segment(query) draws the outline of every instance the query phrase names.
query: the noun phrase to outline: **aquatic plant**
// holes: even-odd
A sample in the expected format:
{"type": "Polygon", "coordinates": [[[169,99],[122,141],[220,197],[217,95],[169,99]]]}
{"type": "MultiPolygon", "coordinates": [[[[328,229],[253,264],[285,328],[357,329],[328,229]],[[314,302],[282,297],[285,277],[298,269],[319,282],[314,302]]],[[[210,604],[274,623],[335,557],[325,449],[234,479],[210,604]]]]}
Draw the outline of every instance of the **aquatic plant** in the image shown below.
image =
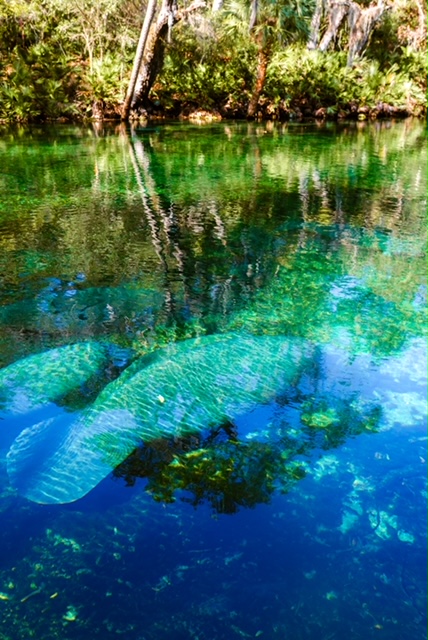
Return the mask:
{"type": "Polygon", "coordinates": [[[183,500],[195,507],[207,501],[215,513],[233,514],[241,508],[252,508],[261,503],[268,503],[279,484],[283,490],[305,476],[304,467],[297,461],[291,461],[287,464],[280,454],[280,447],[275,443],[254,441],[246,442],[235,440],[222,441],[215,438],[210,442],[204,441],[200,448],[180,452],[176,443],[170,443],[168,456],[165,446],[154,457],[157,464],[153,465],[153,445],[138,449],[113,472],[116,477],[125,476],[128,484],[134,484],[136,477],[145,477],[149,480],[146,489],[157,502],[174,502],[178,491],[183,500]],[[172,455],[172,460],[167,459],[172,455]]]}
{"type": "MultiPolygon", "coordinates": [[[[232,514],[242,508],[252,508],[261,503],[269,503],[275,491],[286,493],[300,480],[305,477],[308,469],[308,456],[318,449],[326,451],[338,447],[350,437],[363,433],[377,432],[381,423],[382,412],[376,402],[366,402],[359,396],[339,398],[326,393],[314,396],[306,382],[306,393],[302,384],[298,384],[288,391],[278,401],[270,418],[257,420],[258,428],[252,433],[240,433],[240,427],[229,423],[203,434],[177,438],[160,438],[137,448],[112,472],[115,478],[123,478],[128,486],[133,486],[138,478],[147,479],[146,490],[156,501],[170,503],[179,498],[195,507],[207,502],[215,513],[232,514]]],[[[306,370],[304,378],[311,374],[306,370]]],[[[312,375],[318,377],[313,368],[312,375]]]]}
{"type": "Polygon", "coordinates": [[[43,289],[31,299],[23,299],[0,307],[0,327],[25,329],[28,333],[39,334],[43,332],[52,335],[77,335],[88,334],[93,337],[114,330],[118,333],[134,332],[146,323],[151,320],[153,313],[161,308],[163,297],[159,292],[128,284],[116,287],[93,287],[83,288],[80,282],[66,282],[51,277],[43,289]]]}

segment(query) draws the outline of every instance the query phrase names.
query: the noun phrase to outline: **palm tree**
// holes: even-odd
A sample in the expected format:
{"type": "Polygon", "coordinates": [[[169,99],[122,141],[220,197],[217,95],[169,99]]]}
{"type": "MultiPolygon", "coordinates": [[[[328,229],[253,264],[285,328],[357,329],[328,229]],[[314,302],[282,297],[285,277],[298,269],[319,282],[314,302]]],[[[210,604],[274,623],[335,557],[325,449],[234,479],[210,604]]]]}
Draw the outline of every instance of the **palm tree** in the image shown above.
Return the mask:
{"type": "Polygon", "coordinates": [[[257,59],[255,79],[252,92],[247,109],[247,117],[251,119],[256,117],[260,100],[265,84],[269,64],[275,48],[283,46],[307,34],[310,17],[310,7],[302,0],[251,0],[250,4],[242,0],[231,0],[224,5],[225,17],[225,29],[230,32],[234,32],[245,38],[249,38],[257,53],[257,59]]]}

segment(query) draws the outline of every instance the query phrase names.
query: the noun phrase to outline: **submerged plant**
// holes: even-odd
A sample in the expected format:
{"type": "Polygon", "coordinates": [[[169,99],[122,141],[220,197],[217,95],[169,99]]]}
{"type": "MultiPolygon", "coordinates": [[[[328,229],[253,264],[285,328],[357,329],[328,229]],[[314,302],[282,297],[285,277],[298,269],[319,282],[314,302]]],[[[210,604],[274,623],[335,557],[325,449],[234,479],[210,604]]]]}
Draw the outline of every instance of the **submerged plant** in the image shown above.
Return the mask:
{"type": "MultiPolygon", "coordinates": [[[[261,503],[269,503],[275,491],[285,493],[306,476],[310,454],[318,449],[328,450],[338,446],[348,438],[359,433],[377,431],[382,415],[378,408],[365,406],[359,402],[338,402],[337,398],[330,398],[336,406],[320,411],[328,402],[322,398],[311,398],[300,403],[300,428],[293,427],[287,419],[277,419],[269,426],[270,436],[267,440],[263,438],[263,428],[250,439],[239,435],[239,429],[230,424],[199,436],[171,439],[159,439],[135,449],[114,471],[115,478],[123,478],[128,486],[133,486],[138,478],[147,479],[146,490],[156,501],[173,502],[178,498],[196,507],[207,502],[215,513],[232,514],[242,508],[252,508],[261,503]]],[[[288,414],[285,408],[279,415],[288,414]]],[[[296,397],[291,402],[296,407],[296,397]]]]}

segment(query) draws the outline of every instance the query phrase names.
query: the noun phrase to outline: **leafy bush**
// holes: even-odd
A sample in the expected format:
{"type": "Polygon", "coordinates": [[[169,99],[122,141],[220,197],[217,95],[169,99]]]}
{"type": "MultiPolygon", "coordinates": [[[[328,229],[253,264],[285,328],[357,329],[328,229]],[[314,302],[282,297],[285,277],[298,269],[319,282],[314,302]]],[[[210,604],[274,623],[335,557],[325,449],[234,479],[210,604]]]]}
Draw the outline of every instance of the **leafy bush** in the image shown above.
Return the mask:
{"type": "Polygon", "coordinates": [[[78,93],[79,97],[79,105],[82,112],[93,116],[94,104],[103,104],[103,108],[114,112],[115,106],[120,103],[124,95],[125,89],[125,82],[121,74],[121,61],[118,56],[110,54],[106,54],[103,59],[98,59],[93,60],[92,69],[87,69],[83,70],[78,93]]]}
{"type": "Polygon", "coordinates": [[[205,109],[229,109],[237,112],[244,111],[253,82],[254,66],[253,52],[239,42],[233,41],[227,35],[220,38],[208,37],[202,40],[187,26],[178,30],[168,51],[163,69],[151,94],[168,109],[185,105],[193,105],[205,109]]]}
{"type": "Polygon", "coordinates": [[[135,25],[130,16],[125,15],[130,9],[128,0],[88,0],[70,3],[65,0],[30,0],[23,2],[12,0],[0,0],[0,120],[13,120],[24,121],[90,115],[94,104],[115,105],[123,98],[124,79],[129,70],[134,41],[130,34],[135,25]],[[125,26],[129,21],[130,29],[125,26]]]}
{"type": "Polygon", "coordinates": [[[265,90],[265,94],[276,106],[280,104],[286,109],[300,104],[307,104],[310,109],[316,109],[322,106],[331,107],[344,104],[354,99],[355,70],[346,67],[346,54],[334,52],[327,54],[323,54],[316,51],[308,51],[305,47],[296,45],[275,54],[270,65],[265,90]]]}
{"type": "Polygon", "coordinates": [[[269,68],[265,94],[275,107],[286,109],[304,105],[312,111],[324,106],[332,114],[343,109],[348,111],[351,105],[374,107],[380,103],[389,104],[418,115],[426,109],[424,92],[413,75],[411,67],[402,69],[394,63],[382,71],[378,62],[363,59],[353,67],[346,67],[346,54],[342,52],[333,52],[321,53],[317,51],[309,51],[298,44],[275,54],[269,68]]]}
{"type": "Polygon", "coordinates": [[[0,118],[7,120],[14,120],[23,121],[55,117],[74,114],[76,110],[72,103],[75,91],[75,72],[67,56],[58,52],[44,43],[36,43],[25,49],[16,46],[9,59],[8,65],[0,86],[0,118]]]}

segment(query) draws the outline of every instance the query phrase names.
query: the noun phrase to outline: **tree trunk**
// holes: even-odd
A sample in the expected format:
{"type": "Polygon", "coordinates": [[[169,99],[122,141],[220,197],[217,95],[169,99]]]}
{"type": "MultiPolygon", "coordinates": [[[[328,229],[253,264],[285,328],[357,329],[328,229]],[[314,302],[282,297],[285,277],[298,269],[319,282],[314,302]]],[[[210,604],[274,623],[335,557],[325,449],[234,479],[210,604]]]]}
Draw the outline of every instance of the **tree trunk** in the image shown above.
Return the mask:
{"type": "Polygon", "coordinates": [[[170,31],[175,24],[186,17],[191,13],[206,6],[205,0],[195,0],[185,9],[177,10],[176,4],[176,0],[163,0],[161,8],[156,21],[151,27],[148,36],[141,63],[139,72],[134,91],[134,95],[131,101],[131,110],[148,107],[148,99],[149,93],[157,77],[163,66],[165,47],[169,38],[170,31]]]}
{"type": "Polygon", "coordinates": [[[135,87],[137,80],[149,32],[156,10],[157,0],[149,0],[136,51],[132,72],[126,96],[122,111],[122,119],[124,120],[128,119],[135,92],[135,87]]]}
{"type": "Polygon", "coordinates": [[[427,13],[426,3],[423,3],[422,0],[416,0],[417,10],[418,8],[419,24],[417,30],[414,32],[412,45],[417,49],[421,48],[425,45],[426,49],[427,27],[427,18],[426,11],[427,13]]]}
{"type": "Polygon", "coordinates": [[[249,23],[249,30],[251,33],[255,27],[257,23],[258,11],[258,0],[251,0],[251,11],[249,23]]]}
{"type": "Polygon", "coordinates": [[[311,50],[317,49],[319,41],[319,34],[321,25],[321,21],[325,10],[325,0],[316,0],[316,5],[314,13],[311,22],[310,33],[307,48],[311,50]]]}
{"type": "Polygon", "coordinates": [[[264,88],[267,72],[267,70],[270,58],[269,51],[265,48],[260,48],[258,53],[257,74],[255,86],[247,110],[247,118],[251,119],[256,116],[259,100],[264,88]]]}
{"type": "Polygon", "coordinates": [[[319,51],[325,52],[332,40],[335,41],[340,27],[349,10],[349,2],[343,1],[337,2],[333,2],[329,3],[328,10],[328,27],[319,45],[319,51]]]}
{"type": "Polygon", "coordinates": [[[383,0],[378,0],[376,4],[373,2],[365,9],[352,0],[318,0],[312,20],[310,38],[308,44],[309,49],[318,49],[324,53],[332,41],[336,40],[345,17],[348,16],[349,33],[348,56],[348,66],[352,66],[355,58],[361,55],[368,42],[376,23],[381,17],[387,8],[383,0]],[[323,18],[323,13],[327,13],[328,26],[321,40],[318,44],[320,26],[323,18]]]}
{"type": "Polygon", "coordinates": [[[377,5],[372,4],[365,9],[361,9],[355,2],[351,2],[348,17],[350,32],[349,39],[348,62],[348,66],[352,66],[355,59],[361,55],[366,46],[376,23],[382,16],[386,8],[382,0],[379,0],[377,5]]]}

